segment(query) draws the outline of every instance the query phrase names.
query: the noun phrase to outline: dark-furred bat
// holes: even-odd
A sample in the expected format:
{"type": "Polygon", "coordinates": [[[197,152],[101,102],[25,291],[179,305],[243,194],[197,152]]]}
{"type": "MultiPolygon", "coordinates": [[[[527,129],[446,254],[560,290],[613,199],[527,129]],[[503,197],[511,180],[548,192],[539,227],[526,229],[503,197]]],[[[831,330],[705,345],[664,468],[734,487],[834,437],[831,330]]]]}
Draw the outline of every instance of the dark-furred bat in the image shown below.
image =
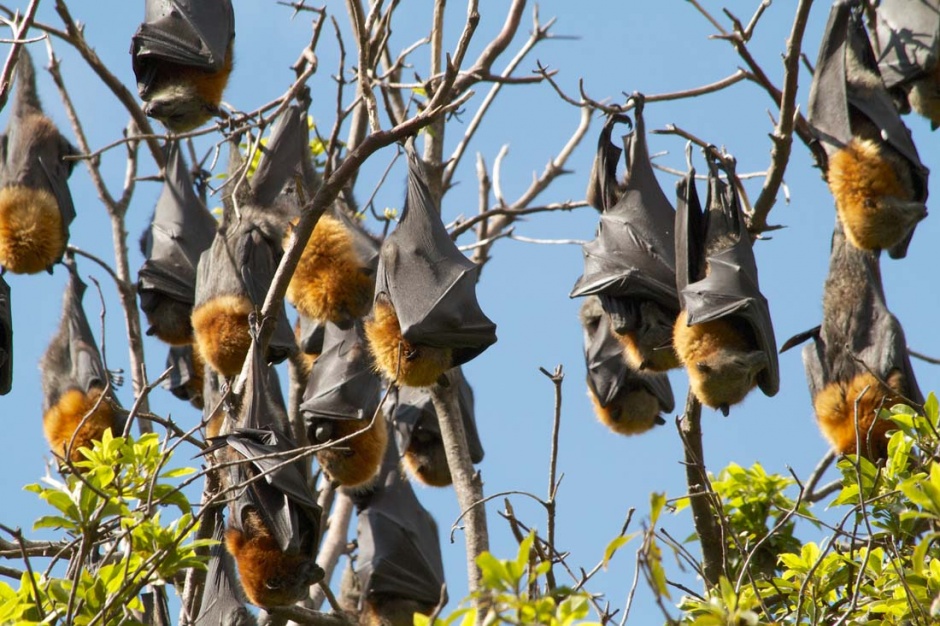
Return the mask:
{"type": "Polygon", "coordinates": [[[206,575],[206,581],[198,616],[195,621],[196,626],[253,626],[257,624],[256,619],[246,608],[235,570],[235,562],[225,547],[225,529],[220,515],[213,538],[221,543],[210,548],[208,571],[206,575]]]}
{"type": "Polygon", "coordinates": [[[34,67],[29,53],[24,46],[20,50],[16,67],[17,85],[6,133],[0,136],[0,266],[12,272],[30,274],[49,269],[61,259],[69,238],[69,226],[76,215],[67,182],[74,163],[63,158],[79,153],[60,133],[51,120],[43,114],[36,88],[34,67]]]}
{"type": "Polygon", "coordinates": [[[163,386],[179,399],[188,401],[196,408],[202,410],[204,406],[204,389],[205,365],[198,352],[191,344],[184,346],[170,346],[167,355],[166,366],[170,369],[170,373],[163,386]]]}
{"type": "Polygon", "coordinates": [[[597,296],[589,296],[582,305],[580,315],[584,336],[584,353],[587,372],[587,385],[588,393],[599,421],[614,432],[625,435],[639,434],[665,422],[660,413],[673,411],[675,407],[674,396],[667,376],[663,373],[641,373],[635,370],[625,358],[622,348],[610,329],[610,319],[603,310],[597,296]]]}
{"type": "Polygon", "coordinates": [[[399,452],[396,445],[391,443],[385,456],[379,481],[373,490],[351,496],[358,509],[358,539],[359,551],[356,568],[361,590],[359,623],[365,626],[410,626],[415,613],[429,614],[440,601],[444,575],[437,526],[432,516],[419,502],[409,482],[401,473],[398,462],[399,452]]]}
{"type": "Polygon", "coordinates": [[[861,10],[857,2],[838,0],[832,7],[820,50],[809,98],[808,120],[815,136],[827,155],[826,163],[820,163],[836,203],[836,210],[851,244],[865,250],[888,249],[892,258],[904,258],[916,224],[928,214],[926,207],[928,170],[922,164],[908,130],[881,80],[862,20],[861,10]]]}
{"type": "Polygon", "coordinates": [[[616,162],[621,151],[610,143],[610,137],[615,123],[629,121],[625,116],[610,116],[601,134],[588,192],[602,212],[596,238],[583,246],[585,271],[575,285],[570,296],[598,295],[604,309],[610,317],[611,327],[625,349],[627,358],[634,369],[664,371],[680,366],[672,346],[672,331],[679,308],[675,277],[674,228],[675,212],[656,180],[646,145],[642,96],[636,96],[635,128],[624,140],[627,170],[624,186],[618,189],[616,178],[616,162]]]}
{"type": "Polygon", "coordinates": [[[779,388],[779,370],[774,333],[767,301],[760,292],[757,267],[750,239],[734,186],[720,181],[716,164],[709,161],[707,212],[703,214],[695,186],[693,169],[677,184],[678,194],[676,225],[677,286],[682,309],[674,328],[674,343],[677,354],[687,370],[692,391],[703,404],[720,410],[727,416],[728,407],[741,402],[756,383],[767,396],[774,396],[779,388]]]}
{"type": "MultiPolygon", "coordinates": [[[[247,315],[262,305],[283,252],[282,243],[289,221],[296,213],[297,205],[279,193],[297,169],[304,140],[296,134],[300,124],[306,125],[306,113],[300,107],[291,106],[279,118],[254,175],[249,181],[242,180],[243,159],[236,144],[230,145],[229,175],[234,192],[230,189],[224,200],[223,220],[210,248],[201,255],[197,271],[195,305],[192,318],[194,334],[203,358],[214,369],[227,377],[240,373],[250,342],[247,315]]],[[[296,350],[295,339],[282,306],[267,353],[268,362],[280,363],[296,350]]]]}
{"type": "Polygon", "coordinates": [[[479,268],[459,251],[447,231],[431,197],[423,164],[414,150],[413,143],[406,145],[409,167],[408,190],[402,215],[394,231],[386,238],[381,247],[372,319],[367,322],[366,332],[377,367],[388,379],[402,386],[428,386],[435,383],[447,369],[473,359],[496,341],[496,325],[480,310],[475,290],[479,268]]]}
{"type": "Polygon", "coordinates": [[[891,421],[876,419],[879,409],[903,403],[923,404],[923,398],[913,372],[902,327],[886,306],[877,252],[864,251],[850,246],[838,222],[833,233],[829,272],[824,289],[822,326],[796,336],[784,345],[785,350],[809,338],[815,340],[803,348],[803,360],[819,428],[835,449],[844,454],[860,453],[869,459],[884,458],[887,454],[886,432],[895,427],[891,421]],[[862,433],[862,442],[857,439],[856,432],[862,433]]]}
{"type": "Polygon", "coordinates": [[[874,6],[876,27],[871,33],[872,42],[878,54],[878,67],[885,86],[906,111],[908,105],[920,114],[930,120],[934,131],[940,124],[940,0],[879,0],[874,6]]]}
{"type": "Polygon", "coordinates": [[[172,132],[185,132],[200,126],[216,113],[233,65],[234,15],[231,0],[145,0],[145,19],[133,36],[131,45],[132,65],[137,81],[139,95],[146,103],[144,110],[148,116],[158,119],[172,132]]]}
{"type": "MultiPolygon", "coordinates": [[[[443,443],[437,414],[428,388],[403,387],[399,392],[394,418],[400,449],[404,450],[403,464],[414,478],[427,485],[441,487],[452,485],[452,479],[443,443]]],[[[483,460],[484,452],[479,436],[475,418],[473,392],[462,373],[461,368],[455,366],[445,374],[450,385],[457,389],[457,410],[466,435],[471,461],[476,464],[483,460]]]]}
{"type": "Polygon", "coordinates": [[[196,270],[200,256],[211,244],[218,228],[216,220],[197,197],[178,142],[172,141],[166,150],[165,182],[156,206],[151,226],[145,232],[142,238],[145,261],[139,271],[138,289],[141,306],[150,325],[146,332],[173,346],[190,344],[194,340],[191,319],[195,294],[196,270]]]}
{"type": "Polygon", "coordinates": [[[361,322],[355,320],[346,330],[328,322],[324,331],[323,351],[312,367],[300,409],[306,425],[308,440],[313,444],[337,443],[317,452],[318,463],[330,478],[347,487],[361,487],[376,478],[388,443],[386,420],[383,412],[377,411],[382,381],[375,372],[364,340],[361,322]],[[342,441],[338,441],[360,431],[360,433],[342,441]]]}
{"type": "Polygon", "coordinates": [[[12,389],[13,371],[13,335],[12,318],[11,291],[9,286],[0,275],[0,395],[6,395],[12,389]]]}
{"type": "Polygon", "coordinates": [[[68,261],[69,279],[63,299],[62,315],[58,331],[51,341],[40,361],[43,390],[43,429],[51,450],[60,459],[68,458],[72,463],[85,459],[78,450],[83,447],[91,447],[94,440],[100,440],[105,430],[123,428],[123,413],[108,387],[108,376],[81,302],[87,286],[79,278],[73,261],[68,261]]]}

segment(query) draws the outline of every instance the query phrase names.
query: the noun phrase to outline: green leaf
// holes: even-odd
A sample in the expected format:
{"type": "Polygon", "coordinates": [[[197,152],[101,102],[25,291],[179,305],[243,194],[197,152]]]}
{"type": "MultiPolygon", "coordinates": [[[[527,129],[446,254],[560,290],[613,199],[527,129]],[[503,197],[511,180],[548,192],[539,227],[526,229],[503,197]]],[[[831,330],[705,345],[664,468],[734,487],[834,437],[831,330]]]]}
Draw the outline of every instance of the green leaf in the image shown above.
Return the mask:
{"type": "Polygon", "coordinates": [[[650,505],[651,509],[650,516],[650,522],[651,526],[655,526],[666,500],[665,493],[655,492],[650,495],[650,505]]]}
{"type": "Polygon", "coordinates": [[[37,530],[45,528],[61,529],[73,531],[78,530],[78,525],[71,520],[67,518],[59,516],[42,516],[33,523],[33,530],[37,530]]]}
{"type": "Polygon", "coordinates": [[[609,543],[605,549],[602,563],[605,570],[607,569],[611,559],[616,552],[618,550],[629,542],[638,533],[631,533],[633,534],[619,536],[609,543]]]}
{"type": "Polygon", "coordinates": [[[181,468],[171,469],[160,474],[160,478],[165,479],[173,479],[191,475],[196,472],[195,468],[187,467],[183,467],[181,468]]]}

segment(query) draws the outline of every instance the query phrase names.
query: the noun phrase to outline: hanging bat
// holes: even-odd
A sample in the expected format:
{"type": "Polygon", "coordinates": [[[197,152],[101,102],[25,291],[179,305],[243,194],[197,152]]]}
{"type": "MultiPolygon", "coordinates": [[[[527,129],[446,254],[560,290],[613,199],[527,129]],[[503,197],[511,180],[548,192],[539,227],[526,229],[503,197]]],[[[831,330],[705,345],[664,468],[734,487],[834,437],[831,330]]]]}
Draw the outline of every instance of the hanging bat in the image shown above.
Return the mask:
{"type": "Polygon", "coordinates": [[[402,215],[396,228],[383,242],[380,254],[372,318],[366,323],[366,334],[378,369],[390,380],[402,386],[428,386],[435,383],[448,369],[473,359],[496,341],[495,324],[484,315],[477,301],[475,290],[479,268],[459,251],[446,230],[429,192],[423,165],[411,142],[406,147],[409,164],[408,190],[402,215]]]}
{"type": "Polygon", "coordinates": [[[12,337],[13,333],[12,322],[11,292],[9,286],[0,274],[0,395],[6,395],[12,389],[13,367],[13,346],[12,337]]]}
{"type": "Polygon", "coordinates": [[[408,480],[403,477],[398,465],[399,451],[393,442],[385,455],[379,481],[372,490],[351,496],[358,509],[358,538],[359,552],[355,570],[361,587],[359,622],[365,626],[407,626],[413,623],[414,613],[430,614],[440,601],[444,575],[437,526],[433,518],[418,500],[408,480]]]}
{"type": "Polygon", "coordinates": [[[325,323],[318,322],[310,319],[302,315],[298,315],[294,328],[295,338],[298,344],[299,352],[305,368],[305,374],[309,376],[310,370],[323,350],[323,344],[325,329],[325,323]]]}
{"type": "MultiPolygon", "coordinates": [[[[405,451],[401,461],[412,477],[429,486],[444,487],[452,485],[452,478],[446,456],[437,415],[428,388],[403,387],[399,392],[394,418],[400,448],[405,451]]],[[[484,452],[475,421],[473,392],[462,373],[461,368],[455,366],[445,374],[449,384],[457,389],[457,408],[465,432],[471,460],[475,465],[483,460],[484,452]]]]}
{"type": "Polygon", "coordinates": [[[902,403],[923,404],[923,398],[912,368],[902,327],[886,306],[877,252],[859,250],[848,243],[838,222],[833,233],[829,272],[824,288],[822,325],[790,340],[782,347],[784,351],[812,337],[814,342],[803,347],[803,361],[818,423],[823,434],[836,450],[843,454],[861,454],[871,460],[887,457],[887,431],[895,427],[889,420],[877,420],[878,410],[902,403]],[[858,441],[857,432],[862,434],[864,440],[858,441]]]}
{"type": "Polygon", "coordinates": [[[74,163],[63,159],[79,152],[63,137],[50,119],[44,115],[36,88],[34,67],[29,52],[22,46],[16,66],[17,84],[6,134],[0,135],[0,267],[15,273],[31,274],[49,269],[62,258],[69,238],[69,226],[76,215],[67,182],[74,163]]]}
{"type": "Polygon", "coordinates": [[[808,120],[818,141],[827,155],[826,163],[820,163],[836,203],[836,210],[850,244],[865,250],[888,249],[891,258],[904,258],[916,224],[926,216],[927,181],[928,171],[921,162],[909,132],[881,80],[857,3],[840,1],[832,6],[810,91],[808,120]]]}
{"type": "Polygon", "coordinates": [[[164,387],[181,400],[189,401],[195,408],[202,410],[204,406],[205,365],[198,352],[191,344],[184,346],[170,346],[167,353],[166,366],[171,369],[169,376],[164,383],[164,387]]]}
{"type": "Polygon", "coordinates": [[[619,341],[623,344],[628,361],[634,369],[661,372],[680,366],[672,346],[672,331],[679,309],[675,277],[674,228],[675,212],[656,180],[646,146],[642,96],[636,94],[635,130],[623,140],[627,156],[627,174],[624,186],[618,190],[616,180],[616,164],[620,151],[611,144],[610,137],[615,123],[629,121],[625,116],[610,116],[601,135],[588,192],[602,210],[596,238],[583,246],[585,268],[569,297],[598,295],[619,341]]]}
{"type": "Polygon", "coordinates": [[[92,446],[95,440],[100,441],[105,430],[123,431],[124,417],[119,404],[107,387],[108,377],[82,305],[86,285],[79,279],[73,260],[65,263],[70,274],[63,301],[62,316],[58,330],[40,361],[43,391],[43,429],[51,450],[58,458],[76,462],[85,460],[79,449],[92,446]]]}
{"type": "Polygon", "coordinates": [[[225,547],[225,529],[220,515],[213,538],[221,543],[210,548],[209,563],[203,595],[198,615],[195,621],[195,626],[256,626],[257,620],[246,608],[235,570],[235,563],[225,547]]]}
{"type": "Polygon", "coordinates": [[[306,425],[308,440],[313,444],[338,443],[317,452],[318,463],[330,478],[347,487],[362,487],[375,479],[388,443],[386,420],[383,412],[378,410],[381,381],[375,372],[365,344],[361,323],[355,320],[346,330],[328,322],[325,327],[322,353],[313,365],[300,409],[306,425]],[[343,441],[338,441],[360,431],[359,434],[343,441]]]}
{"type": "MultiPolygon", "coordinates": [[[[750,239],[733,185],[721,181],[715,164],[709,161],[707,213],[703,213],[695,187],[693,168],[679,183],[676,222],[677,287],[682,308],[674,328],[674,347],[687,371],[692,391],[704,405],[721,410],[726,416],[730,406],[741,402],[754,386],[758,384],[766,396],[774,396],[779,388],[779,373],[774,334],[767,301],[760,292],[757,267],[750,239]]],[[[734,175],[731,166],[725,164],[729,178],[734,175]]]]}
{"type": "Polygon", "coordinates": [[[233,66],[234,16],[231,0],[145,0],[145,20],[133,36],[131,45],[132,65],[137,81],[139,95],[145,102],[144,111],[148,116],[158,119],[172,132],[181,133],[197,128],[216,114],[233,66]]]}
{"type": "Polygon", "coordinates": [[[156,206],[151,225],[141,238],[145,261],[139,272],[138,289],[141,305],[150,325],[148,333],[173,346],[192,344],[193,332],[191,320],[195,293],[196,269],[201,254],[209,248],[218,229],[217,222],[195,194],[192,181],[181,154],[179,142],[169,142],[166,152],[165,182],[156,206]]]}
{"type": "Polygon", "coordinates": [[[933,131],[940,125],[940,0],[920,0],[914,3],[907,0],[879,0],[874,6],[876,28],[871,32],[871,38],[878,53],[878,67],[885,86],[906,112],[912,107],[918,113],[931,121],[933,131]]]}
{"type": "Polygon", "coordinates": [[[625,435],[639,434],[665,422],[660,413],[671,413],[675,407],[674,396],[667,376],[663,373],[641,373],[635,370],[624,356],[623,351],[610,328],[610,320],[596,296],[589,296],[581,306],[580,318],[584,334],[584,351],[587,374],[588,395],[600,422],[614,432],[625,435]]]}
{"type": "MultiPolygon", "coordinates": [[[[217,372],[230,377],[239,373],[249,348],[248,315],[262,305],[283,252],[282,243],[289,221],[297,210],[296,204],[280,196],[284,184],[292,178],[298,166],[302,138],[297,136],[298,124],[306,124],[306,113],[300,108],[292,105],[279,119],[253,177],[247,181],[241,180],[244,163],[236,144],[230,146],[229,178],[236,189],[225,197],[222,223],[209,249],[201,255],[197,271],[195,305],[192,318],[195,339],[203,358],[217,372]]],[[[270,362],[279,363],[296,350],[293,333],[282,306],[266,356],[270,362]]]]}

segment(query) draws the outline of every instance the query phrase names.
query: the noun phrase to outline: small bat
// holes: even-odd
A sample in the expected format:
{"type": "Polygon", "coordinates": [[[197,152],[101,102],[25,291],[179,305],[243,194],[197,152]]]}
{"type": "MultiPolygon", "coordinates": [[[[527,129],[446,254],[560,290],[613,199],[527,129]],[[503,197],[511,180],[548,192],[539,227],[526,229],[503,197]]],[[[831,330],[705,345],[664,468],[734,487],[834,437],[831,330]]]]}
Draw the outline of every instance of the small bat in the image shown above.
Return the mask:
{"type": "Polygon", "coordinates": [[[808,120],[827,157],[821,166],[835,200],[837,214],[845,228],[846,236],[851,244],[866,250],[887,249],[892,258],[904,258],[916,224],[927,215],[926,207],[928,170],[922,164],[909,132],[883,83],[863,25],[861,11],[856,2],[840,1],[831,8],[810,91],[808,120]]]}
{"type": "Polygon", "coordinates": [[[676,406],[668,377],[663,373],[641,373],[635,370],[625,358],[621,347],[610,328],[610,319],[602,309],[599,299],[595,296],[588,296],[582,305],[580,315],[584,336],[584,353],[587,372],[587,383],[588,393],[599,421],[614,432],[625,435],[639,434],[665,422],[660,413],[671,413],[676,406]]]}
{"type": "Polygon", "coordinates": [[[878,67],[885,86],[905,113],[912,107],[921,115],[930,120],[933,131],[940,125],[940,0],[920,0],[914,3],[907,0],[880,0],[874,5],[875,29],[870,33],[872,42],[878,53],[878,67]]]}
{"type": "Polygon", "coordinates": [[[408,189],[403,212],[396,228],[383,242],[380,254],[372,319],[366,323],[366,334],[378,369],[390,380],[402,386],[428,386],[435,383],[448,369],[473,359],[496,341],[495,324],[480,310],[475,290],[479,268],[459,251],[446,230],[430,194],[423,165],[411,142],[406,147],[409,165],[408,189]]]}
{"type": "Polygon", "coordinates": [[[636,95],[635,130],[624,138],[627,166],[627,176],[623,187],[618,189],[616,181],[616,162],[621,151],[610,143],[610,137],[615,123],[630,121],[626,116],[610,116],[602,132],[588,190],[588,194],[602,211],[596,239],[583,246],[585,271],[573,288],[570,297],[598,295],[604,308],[633,368],[661,372],[680,366],[672,347],[672,331],[679,308],[675,277],[674,228],[675,212],[656,180],[646,145],[642,95],[636,95]]]}
{"type": "Polygon", "coordinates": [[[148,116],[158,119],[172,132],[185,132],[200,126],[216,113],[233,66],[234,16],[231,0],[145,0],[145,20],[133,36],[131,45],[132,65],[137,81],[139,95],[146,103],[143,110],[148,116]]]}
{"type": "MultiPolygon", "coordinates": [[[[279,119],[253,177],[247,182],[242,179],[243,160],[236,144],[230,146],[229,176],[233,188],[225,198],[222,223],[209,249],[201,255],[197,271],[195,305],[192,318],[195,339],[203,358],[216,372],[229,377],[239,373],[247,355],[250,342],[248,315],[262,305],[283,252],[282,243],[290,219],[297,210],[296,204],[279,195],[281,190],[297,169],[300,156],[300,139],[296,134],[300,124],[306,125],[306,113],[299,107],[291,105],[279,119]]],[[[282,306],[267,353],[268,362],[279,363],[296,350],[293,333],[282,306]]]]}
{"type": "Polygon", "coordinates": [[[157,202],[151,225],[145,232],[142,238],[145,261],[139,271],[138,291],[141,305],[150,325],[146,332],[173,346],[188,345],[194,340],[191,319],[195,294],[196,270],[201,254],[209,248],[218,229],[216,220],[197,197],[178,142],[173,141],[167,146],[164,187],[157,202]]]}
{"type": "Polygon", "coordinates": [[[202,410],[204,406],[205,365],[198,352],[191,344],[184,346],[170,346],[167,355],[166,366],[171,369],[169,376],[163,385],[168,390],[177,398],[188,401],[197,409],[202,410]]]}
{"type": "Polygon", "coordinates": [[[237,578],[235,561],[225,548],[225,529],[220,515],[213,538],[221,543],[210,548],[209,563],[204,590],[198,616],[195,621],[196,626],[255,626],[257,622],[254,616],[247,610],[237,578]]]}
{"type": "Polygon", "coordinates": [[[104,431],[110,428],[116,431],[123,430],[124,422],[123,412],[108,387],[108,377],[82,305],[82,300],[86,286],[79,278],[73,261],[68,260],[69,281],[65,290],[60,326],[40,361],[43,391],[43,429],[51,450],[58,458],[76,462],[84,460],[79,448],[92,446],[95,439],[100,441],[104,431]]]}
{"type": "Polygon", "coordinates": [[[876,419],[879,409],[902,403],[923,404],[923,398],[912,368],[902,327],[886,306],[877,252],[859,250],[848,243],[838,222],[833,233],[829,272],[824,289],[822,325],[793,338],[783,345],[782,352],[810,338],[814,341],[803,348],[803,360],[819,428],[835,449],[844,454],[861,454],[871,460],[887,456],[887,431],[894,428],[892,421],[876,419]],[[862,434],[863,440],[858,440],[857,433],[862,434]]]}
{"type": "Polygon", "coordinates": [[[325,327],[322,353],[313,365],[300,409],[306,425],[308,440],[313,444],[338,443],[317,452],[318,463],[331,479],[346,487],[360,487],[375,479],[388,443],[386,420],[383,412],[378,410],[381,381],[375,372],[365,344],[361,323],[355,320],[346,330],[328,322],[325,327]],[[338,441],[359,431],[363,432],[343,441],[338,441]]]}
{"type": "Polygon", "coordinates": [[[20,50],[16,67],[17,85],[6,133],[0,136],[0,267],[15,273],[31,274],[49,269],[61,259],[69,239],[69,227],[75,216],[75,210],[67,182],[73,168],[73,162],[64,159],[79,152],[63,137],[50,119],[44,115],[36,88],[34,67],[29,53],[24,46],[20,50]]]}
{"type": "MultiPolygon", "coordinates": [[[[404,450],[403,465],[415,479],[429,486],[444,487],[452,484],[452,479],[444,448],[437,414],[428,388],[403,387],[399,392],[394,418],[400,448],[404,450]]],[[[445,374],[449,384],[457,389],[457,408],[465,432],[471,460],[476,464],[483,460],[484,452],[475,421],[473,392],[462,373],[461,368],[455,366],[445,374]]]]}
{"type": "Polygon", "coordinates": [[[6,395],[12,389],[13,369],[13,343],[12,338],[13,334],[12,319],[11,292],[10,287],[0,274],[0,395],[6,395]]]}
{"type": "MultiPolygon", "coordinates": [[[[677,286],[682,309],[674,328],[674,343],[677,354],[687,370],[692,391],[702,403],[727,415],[729,406],[740,403],[756,383],[767,396],[774,396],[779,388],[779,371],[774,334],[767,301],[760,292],[757,267],[750,239],[734,187],[720,180],[716,165],[709,160],[707,212],[703,214],[695,186],[693,169],[679,182],[676,221],[677,286]]],[[[732,166],[725,164],[729,178],[733,176],[732,166]]]]}

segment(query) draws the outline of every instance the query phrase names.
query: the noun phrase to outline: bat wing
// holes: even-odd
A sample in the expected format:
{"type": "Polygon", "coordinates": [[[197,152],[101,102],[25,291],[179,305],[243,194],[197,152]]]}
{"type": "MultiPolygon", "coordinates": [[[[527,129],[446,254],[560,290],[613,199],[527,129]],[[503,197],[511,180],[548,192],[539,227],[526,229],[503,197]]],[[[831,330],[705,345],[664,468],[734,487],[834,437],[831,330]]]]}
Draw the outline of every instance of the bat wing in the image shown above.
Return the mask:
{"type": "Polygon", "coordinates": [[[99,350],[83,307],[82,302],[86,286],[79,278],[74,264],[69,264],[69,281],[65,299],[67,308],[64,312],[69,336],[69,347],[71,367],[71,379],[86,393],[94,387],[103,388],[108,380],[99,350]]]}
{"type": "Polygon", "coordinates": [[[347,212],[338,207],[333,212],[336,217],[345,225],[353,240],[353,247],[359,260],[363,267],[373,276],[377,269],[379,259],[380,245],[356,220],[351,219],[347,212]]]}
{"type": "Polygon", "coordinates": [[[832,381],[830,371],[827,366],[825,357],[826,349],[823,339],[817,334],[813,337],[813,341],[807,344],[803,347],[802,356],[803,363],[811,398],[815,400],[816,396],[832,381]]]}
{"type": "Polygon", "coordinates": [[[598,147],[589,178],[586,196],[588,203],[600,212],[606,211],[616,203],[620,193],[617,185],[616,176],[617,164],[622,153],[622,149],[611,142],[611,137],[614,126],[619,122],[632,123],[627,116],[609,115],[598,139],[598,147]]]}
{"type": "Polygon", "coordinates": [[[163,386],[179,399],[186,400],[190,399],[186,386],[191,381],[197,377],[194,367],[192,356],[192,345],[170,346],[167,354],[166,367],[171,370],[163,386]]]}
{"type": "Polygon", "coordinates": [[[13,345],[12,338],[13,334],[12,321],[11,292],[10,287],[0,275],[0,395],[6,395],[12,389],[13,367],[13,345]]]}
{"type": "Polygon", "coordinates": [[[705,276],[704,257],[704,216],[695,181],[695,170],[691,167],[689,171],[677,184],[677,202],[675,234],[676,284],[680,306],[686,307],[683,291],[689,284],[697,281],[705,276]]]}
{"type": "Polygon", "coordinates": [[[150,60],[160,60],[217,72],[223,66],[229,45],[234,36],[234,12],[230,0],[145,0],[145,20],[133,37],[131,50],[134,70],[139,82],[150,60]]]}
{"type": "MultiPolygon", "coordinates": [[[[237,265],[242,284],[246,286],[249,298],[259,309],[264,301],[280,259],[280,251],[275,249],[275,245],[258,228],[253,228],[238,239],[240,263],[237,265]]],[[[280,363],[296,350],[296,342],[283,306],[279,312],[274,333],[268,346],[267,358],[270,363],[280,363]]]]}
{"type": "Polygon", "coordinates": [[[874,35],[877,39],[879,52],[878,64],[885,86],[890,89],[922,77],[938,63],[938,44],[940,40],[940,3],[936,0],[921,0],[914,2],[903,0],[881,0],[874,6],[877,24],[874,35]]]}
{"type": "Polygon", "coordinates": [[[209,563],[203,595],[198,616],[195,622],[196,626],[253,626],[258,622],[246,608],[237,579],[234,559],[225,547],[224,536],[224,524],[220,515],[213,537],[219,543],[210,548],[209,563]]]}
{"type": "Polygon", "coordinates": [[[299,332],[298,343],[299,349],[306,354],[314,354],[318,355],[323,353],[326,324],[319,321],[308,318],[302,315],[298,315],[299,332]]]}
{"type": "Polygon", "coordinates": [[[852,138],[849,112],[845,62],[846,48],[851,6],[844,2],[834,2],[824,32],[809,94],[808,109],[808,119],[817,141],[819,141],[828,156],[845,147],[852,138]]]}
{"type": "Polygon", "coordinates": [[[251,181],[251,185],[256,201],[263,206],[269,206],[285,186],[295,175],[301,176],[301,164],[305,151],[310,150],[307,143],[308,131],[306,110],[295,104],[288,107],[278,119],[265,146],[260,147],[262,155],[251,181]]]}

